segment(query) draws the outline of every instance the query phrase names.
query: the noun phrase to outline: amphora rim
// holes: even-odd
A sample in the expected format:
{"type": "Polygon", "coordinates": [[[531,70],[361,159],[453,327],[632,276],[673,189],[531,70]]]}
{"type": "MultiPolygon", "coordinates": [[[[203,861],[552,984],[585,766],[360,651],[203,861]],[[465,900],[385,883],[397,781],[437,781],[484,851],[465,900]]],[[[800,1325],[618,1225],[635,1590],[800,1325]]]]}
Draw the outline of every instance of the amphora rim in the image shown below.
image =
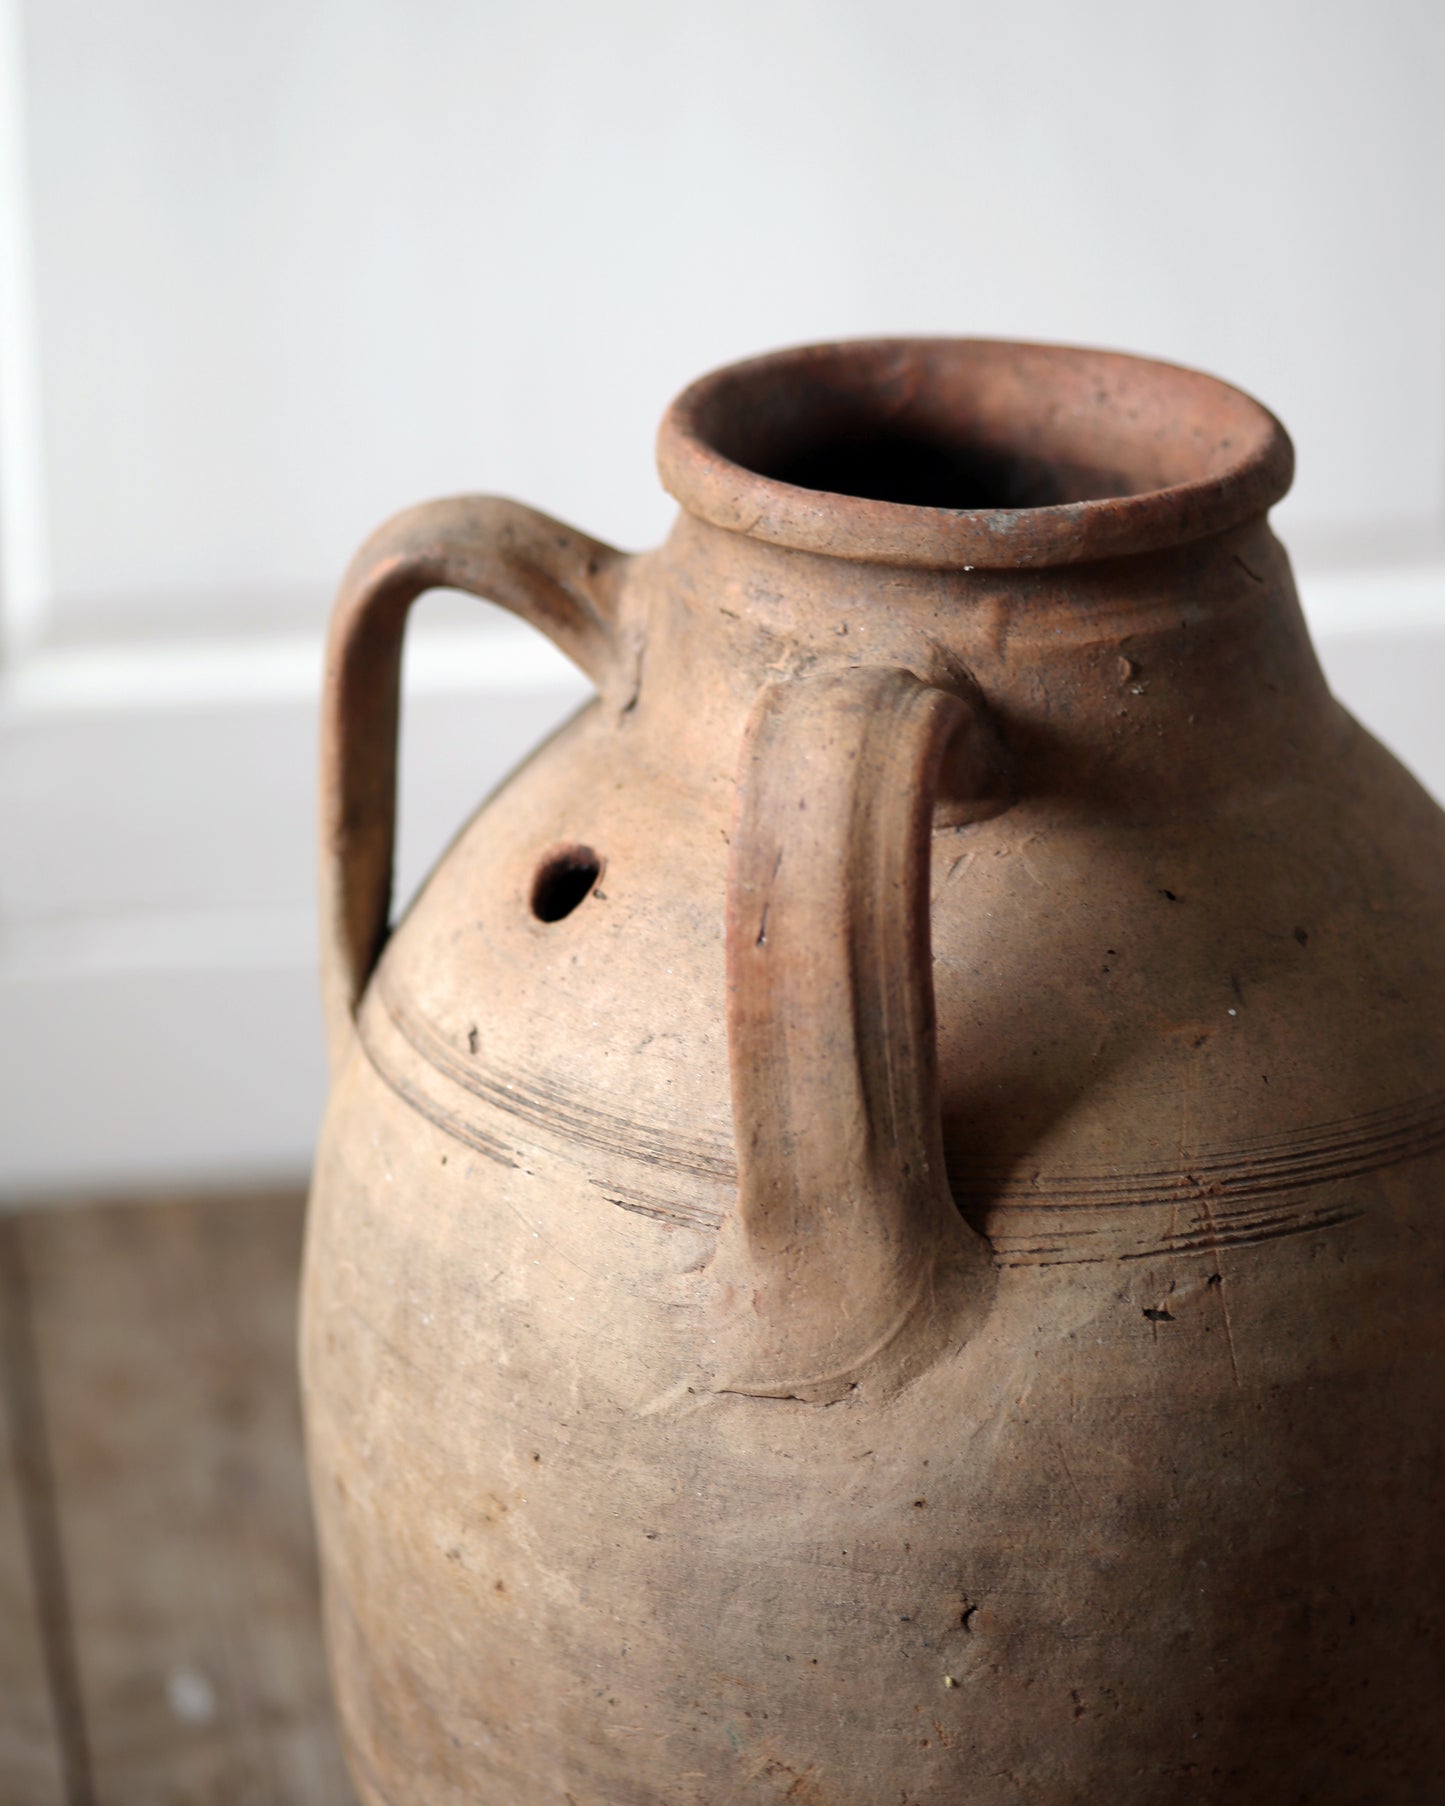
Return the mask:
{"type": "Polygon", "coordinates": [[[1118,352],[1051,344],[960,338],[849,340],[797,347],[721,368],[691,384],[671,405],[659,429],[658,462],[663,484],[689,513],[717,526],[783,547],[876,563],[943,568],[1007,569],[1059,565],[1162,550],[1229,529],[1264,513],[1289,490],[1295,454],[1282,424],[1254,398],[1204,372],[1118,352]]]}

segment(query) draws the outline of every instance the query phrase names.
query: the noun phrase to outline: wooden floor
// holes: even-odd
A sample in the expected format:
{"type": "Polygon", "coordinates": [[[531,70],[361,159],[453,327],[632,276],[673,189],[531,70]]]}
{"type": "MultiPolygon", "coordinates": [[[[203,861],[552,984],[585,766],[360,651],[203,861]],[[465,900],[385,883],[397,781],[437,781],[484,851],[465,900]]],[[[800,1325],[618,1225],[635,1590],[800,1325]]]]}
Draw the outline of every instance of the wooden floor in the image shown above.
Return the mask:
{"type": "Polygon", "coordinates": [[[317,1583],[302,1460],[293,1350],[302,1207],[295,1195],[61,1208],[0,1217],[0,1806],[353,1806],[331,1719],[317,1616],[317,1583]]]}

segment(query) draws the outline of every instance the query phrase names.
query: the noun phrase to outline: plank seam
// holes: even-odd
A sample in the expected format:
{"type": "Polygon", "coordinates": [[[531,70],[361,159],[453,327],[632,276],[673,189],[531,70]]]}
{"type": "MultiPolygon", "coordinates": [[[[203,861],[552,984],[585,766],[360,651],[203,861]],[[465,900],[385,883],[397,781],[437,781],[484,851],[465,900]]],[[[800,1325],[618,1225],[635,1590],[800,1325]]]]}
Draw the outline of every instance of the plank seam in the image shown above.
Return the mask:
{"type": "Polygon", "coordinates": [[[34,1592],[43,1664],[53,1710],[66,1806],[96,1806],[69,1590],[59,1526],[57,1494],[38,1365],[29,1279],[24,1256],[22,1219],[0,1213],[0,1384],[4,1391],[23,1533],[34,1592]]]}

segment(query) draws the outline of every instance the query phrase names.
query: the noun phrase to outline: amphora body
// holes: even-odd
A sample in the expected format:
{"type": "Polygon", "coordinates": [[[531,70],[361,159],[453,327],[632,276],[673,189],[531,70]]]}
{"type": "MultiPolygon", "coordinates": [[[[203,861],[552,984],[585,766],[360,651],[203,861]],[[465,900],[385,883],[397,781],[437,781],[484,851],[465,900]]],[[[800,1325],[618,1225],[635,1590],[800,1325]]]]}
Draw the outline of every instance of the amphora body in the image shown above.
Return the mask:
{"type": "Polygon", "coordinates": [[[630,558],[514,503],[464,498],[403,514],[363,549],[338,602],[328,679],[323,865],[327,998],[335,1083],[315,1169],[302,1356],[331,1653],[345,1740],[367,1806],[1103,1806],[1182,1800],[1389,1806],[1445,1799],[1441,1479],[1445,1415],[1445,823],[1427,796],[1327,694],[1266,511],[1289,485],[1289,441],[1263,408],[1207,377],[1113,355],[956,340],[823,346],[728,369],[687,391],[663,423],[660,468],[683,513],[662,549],[630,558]],[[486,803],[388,934],[398,653],[409,601],[438,584],[472,591],[535,621],[595,678],[599,695],[486,803]]]}

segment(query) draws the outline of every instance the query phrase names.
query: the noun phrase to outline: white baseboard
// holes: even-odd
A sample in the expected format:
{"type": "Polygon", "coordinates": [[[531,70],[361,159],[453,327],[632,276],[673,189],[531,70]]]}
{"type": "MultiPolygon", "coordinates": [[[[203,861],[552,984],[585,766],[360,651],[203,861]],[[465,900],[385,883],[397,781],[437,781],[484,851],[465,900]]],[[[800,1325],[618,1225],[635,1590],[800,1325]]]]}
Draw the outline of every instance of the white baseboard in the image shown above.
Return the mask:
{"type": "Polygon", "coordinates": [[[121,969],[0,978],[0,997],[8,1044],[3,1111],[3,1188],[9,1202],[190,1186],[292,1183],[304,1176],[325,1085],[315,970],[302,933],[292,947],[273,949],[268,961],[228,963],[222,951],[207,965],[154,963],[121,969]]]}
{"type": "MultiPolygon", "coordinates": [[[[12,1202],[92,1192],[298,1179],[305,1175],[324,1090],[313,889],[319,639],[60,652],[30,660],[0,695],[0,882],[0,1197],[12,1202]]],[[[508,770],[588,694],[586,682],[536,634],[502,619],[468,632],[416,633],[406,664],[397,894],[408,896],[467,815],[508,770]]]]}
{"type": "MultiPolygon", "coordinates": [[[[152,649],[107,658],[85,651],[29,662],[0,698],[0,843],[9,853],[0,876],[0,1194],[12,1201],[101,1191],[297,1180],[304,1176],[324,1091],[311,898],[317,642],[152,649]]],[[[408,664],[398,888],[406,895],[482,795],[586,693],[581,679],[530,632],[491,621],[473,633],[419,634],[408,664]]],[[[1335,692],[1440,796],[1445,798],[1445,569],[1424,584],[1414,575],[1373,614],[1355,597],[1321,596],[1316,637],[1335,692]]]]}

